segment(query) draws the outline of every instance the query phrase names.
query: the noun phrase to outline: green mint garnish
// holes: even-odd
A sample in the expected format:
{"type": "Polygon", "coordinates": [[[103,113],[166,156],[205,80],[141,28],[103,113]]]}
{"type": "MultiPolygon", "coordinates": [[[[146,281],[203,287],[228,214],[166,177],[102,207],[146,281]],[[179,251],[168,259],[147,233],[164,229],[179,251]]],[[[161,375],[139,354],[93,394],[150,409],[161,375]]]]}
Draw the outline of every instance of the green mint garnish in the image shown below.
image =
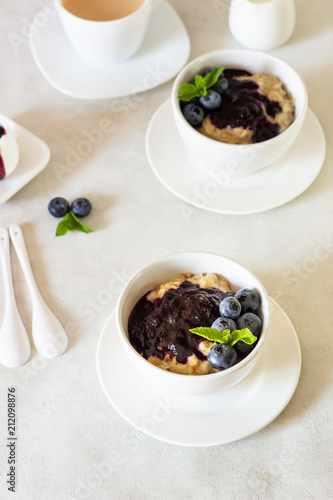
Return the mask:
{"type": "Polygon", "coordinates": [[[189,102],[192,98],[196,97],[200,97],[201,95],[200,91],[197,89],[196,85],[189,83],[183,83],[180,88],[179,91],[178,99],[184,101],[189,102]]]}
{"type": "Polygon", "coordinates": [[[231,334],[229,328],[221,332],[214,328],[199,327],[194,329],[190,329],[190,332],[196,334],[209,340],[215,342],[219,343],[226,344],[233,346],[240,340],[244,341],[246,344],[250,345],[254,343],[258,338],[252,334],[250,330],[246,328],[241,330],[234,330],[231,334]]]}
{"type": "Polygon", "coordinates": [[[75,216],[73,212],[68,212],[65,216],[63,220],[58,224],[56,232],[56,236],[60,236],[64,235],[69,231],[77,230],[88,234],[89,233],[93,232],[91,229],[86,226],[75,216]]]}
{"type": "Polygon", "coordinates": [[[225,67],[221,67],[211,71],[204,77],[200,75],[195,75],[195,84],[191,83],[183,83],[180,87],[178,97],[179,100],[187,102],[193,98],[207,95],[207,90],[215,85],[223,71],[224,71],[225,67]]]}

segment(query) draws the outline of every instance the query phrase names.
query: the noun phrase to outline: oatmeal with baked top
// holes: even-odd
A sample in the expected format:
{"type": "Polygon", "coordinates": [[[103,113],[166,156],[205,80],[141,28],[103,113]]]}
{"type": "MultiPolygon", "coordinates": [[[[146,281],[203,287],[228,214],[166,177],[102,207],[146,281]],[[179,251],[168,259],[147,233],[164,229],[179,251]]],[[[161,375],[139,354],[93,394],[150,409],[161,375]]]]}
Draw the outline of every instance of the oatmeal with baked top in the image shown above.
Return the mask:
{"type": "Polygon", "coordinates": [[[224,69],[216,84],[208,90],[207,95],[192,99],[191,103],[182,105],[182,112],[186,120],[202,134],[217,141],[233,144],[247,144],[263,142],[284,132],[293,122],[295,118],[295,101],[283,82],[275,75],[258,73],[254,74],[242,69],[224,69]]]}
{"type": "Polygon", "coordinates": [[[153,364],[165,370],[188,375],[202,375],[215,372],[207,360],[207,355],[213,343],[190,332],[191,328],[202,326],[210,327],[219,316],[219,306],[222,300],[233,293],[228,282],[223,278],[214,274],[194,274],[186,273],[174,280],[163,284],[142,297],[135,306],[130,316],[128,326],[130,342],[137,351],[146,359],[153,364]]]}

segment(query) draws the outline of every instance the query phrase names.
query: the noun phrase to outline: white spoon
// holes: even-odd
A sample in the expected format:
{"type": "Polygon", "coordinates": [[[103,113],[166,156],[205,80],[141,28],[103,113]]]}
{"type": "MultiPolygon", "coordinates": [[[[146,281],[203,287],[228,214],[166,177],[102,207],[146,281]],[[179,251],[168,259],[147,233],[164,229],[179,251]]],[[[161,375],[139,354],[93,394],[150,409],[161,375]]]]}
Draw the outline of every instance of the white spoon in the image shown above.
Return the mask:
{"type": "Polygon", "coordinates": [[[35,346],[38,352],[46,358],[52,359],[64,353],[68,344],[68,337],[63,327],[57,318],[45,303],[40,293],[34,278],[30,264],[22,232],[20,227],[16,225],[10,225],[10,233],[11,239],[16,251],[24,274],[28,285],[32,301],[33,316],[32,321],[32,333],[35,346]]]}
{"type": "Polygon", "coordinates": [[[28,335],[17,308],[13,287],[12,278],[10,256],[9,234],[6,229],[0,228],[0,253],[4,278],[5,296],[5,313],[0,332],[0,362],[7,367],[17,367],[22,365],[29,359],[31,352],[31,348],[28,335]]]}

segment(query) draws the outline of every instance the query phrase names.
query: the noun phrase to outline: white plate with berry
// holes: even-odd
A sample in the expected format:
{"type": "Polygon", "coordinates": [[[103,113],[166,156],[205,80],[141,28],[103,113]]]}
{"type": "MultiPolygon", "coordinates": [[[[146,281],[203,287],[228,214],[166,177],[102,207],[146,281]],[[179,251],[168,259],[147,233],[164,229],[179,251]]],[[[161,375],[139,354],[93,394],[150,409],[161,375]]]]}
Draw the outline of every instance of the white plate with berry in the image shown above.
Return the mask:
{"type": "Polygon", "coordinates": [[[277,418],[291,400],[299,381],[301,365],[301,353],[298,338],[294,328],[286,314],[274,300],[270,298],[270,305],[272,312],[272,331],[264,352],[253,371],[243,380],[228,390],[200,396],[181,396],[165,392],[147,384],[146,380],[141,379],[137,371],[130,363],[121,343],[116,324],[115,312],[111,314],[100,336],[97,352],[97,365],[99,378],[104,392],[114,408],[124,419],[136,428],[153,438],[176,445],[201,447],[225,444],[245,438],[261,430],[277,418]]]}
{"type": "MultiPolygon", "coordinates": [[[[49,17],[48,22],[38,30],[30,40],[30,45],[33,56],[40,70],[49,83],[63,93],[81,99],[103,99],[120,97],[140,93],[158,86],[173,78],[187,62],[190,54],[190,41],[185,27],[177,13],[165,0],[161,0],[152,14],[148,29],[142,45],[137,53],[130,59],[117,64],[103,65],[92,63],[81,58],[75,51],[66,35],[58,17],[55,13],[49,17]]],[[[46,15],[43,11],[35,16],[34,26],[39,26],[38,16],[46,15]]]]}
{"type": "Polygon", "coordinates": [[[16,168],[8,177],[6,175],[0,182],[0,205],[5,203],[44,169],[50,161],[50,150],[46,143],[28,130],[12,120],[6,117],[6,121],[9,125],[14,135],[18,145],[19,151],[19,159],[16,168]]]}
{"type": "Polygon", "coordinates": [[[258,213],[278,207],[292,200],[304,192],[314,181],[319,174],[324,162],[326,147],[325,138],[321,125],[312,111],[308,109],[303,127],[297,139],[285,155],[267,167],[255,174],[239,177],[226,173],[226,177],[221,178],[211,172],[205,175],[191,163],[184,144],[176,128],[172,111],[171,100],[169,99],[159,107],[151,120],[146,133],[146,152],[153,171],[162,184],[175,195],[184,201],[198,208],[222,214],[247,214],[258,213]]]}

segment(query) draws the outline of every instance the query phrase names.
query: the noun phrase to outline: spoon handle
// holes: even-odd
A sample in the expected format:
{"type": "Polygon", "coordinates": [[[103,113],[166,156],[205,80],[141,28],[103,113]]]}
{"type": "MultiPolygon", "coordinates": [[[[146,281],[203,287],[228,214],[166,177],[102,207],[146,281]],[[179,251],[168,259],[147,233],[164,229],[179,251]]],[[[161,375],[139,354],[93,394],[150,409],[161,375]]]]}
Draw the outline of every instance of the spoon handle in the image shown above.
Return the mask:
{"type": "Polygon", "coordinates": [[[16,251],[24,274],[26,279],[32,300],[33,314],[32,329],[32,333],[35,346],[38,352],[48,359],[52,359],[64,353],[67,348],[68,342],[68,337],[63,327],[60,322],[44,301],[40,293],[33,275],[21,228],[16,225],[10,225],[10,236],[16,251]]]}
{"type": "Polygon", "coordinates": [[[8,231],[0,227],[0,257],[2,265],[6,300],[5,305],[5,313],[0,335],[0,362],[4,365],[10,367],[17,367],[22,365],[29,359],[31,352],[31,348],[29,338],[24,325],[19,314],[16,303],[12,280],[10,253],[10,245],[8,231]]]}
{"type": "Polygon", "coordinates": [[[21,266],[27,282],[33,305],[38,301],[42,299],[40,293],[33,275],[29,259],[27,252],[23,235],[22,231],[20,227],[16,225],[10,225],[10,236],[18,257],[21,266]]]}
{"type": "Polygon", "coordinates": [[[10,306],[9,305],[9,299],[14,299],[14,294],[12,282],[11,266],[10,261],[9,239],[9,235],[7,230],[3,228],[0,228],[0,252],[3,274],[5,291],[5,295],[7,299],[6,302],[6,307],[10,306]]]}

